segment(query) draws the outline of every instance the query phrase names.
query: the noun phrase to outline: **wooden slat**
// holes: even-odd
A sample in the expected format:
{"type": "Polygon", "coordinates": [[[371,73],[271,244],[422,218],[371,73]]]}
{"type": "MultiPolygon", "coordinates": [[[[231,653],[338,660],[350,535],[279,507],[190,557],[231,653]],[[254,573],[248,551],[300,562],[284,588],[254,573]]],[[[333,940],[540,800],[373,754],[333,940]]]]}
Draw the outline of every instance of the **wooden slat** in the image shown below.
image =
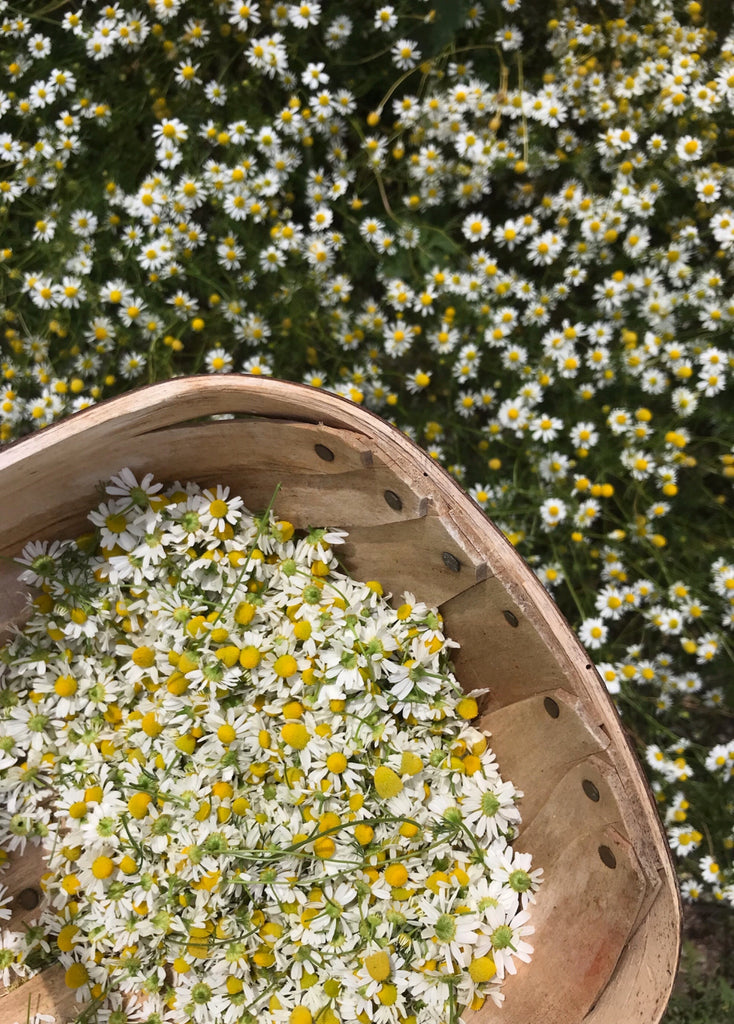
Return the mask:
{"type": "Polygon", "coordinates": [[[533,962],[540,979],[563,979],[562,984],[545,984],[532,1000],[519,979],[507,985],[503,1024],[556,1024],[560,1021],[581,1021],[592,1005],[598,1001],[632,932],[633,926],[647,893],[647,879],[633,848],[621,830],[619,806],[597,759],[576,763],[565,773],[531,822],[523,828],[515,845],[518,850],[532,852],[534,865],[544,867],[544,879],[533,914],[535,952],[533,962]],[[609,868],[601,858],[600,848],[612,852],[616,867],[609,868]],[[600,798],[593,800],[584,784],[592,782],[600,798]]]}
{"type": "Polygon", "coordinates": [[[378,579],[385,591],[393,594],[400,604],[400,595],[407,590],[430,605],[441,605],[459,593],[472,587],[487,571],[486,563],[467,545],[460,545],[448,531],[445,522],[434,515],[428,515],[422,518],[377,526],[358,526],[350,529],[348,539],[341,551],[347,568],[357,579],[378,579]]]}
{"type": "MultiPolygon", "coordinates": [[[[515,845],[518,850],[532,853],[534,861],[546,870],[565,857],[564,851],[569,839],[569,834],[576,836],[587,834],[597,835],[607,827],[621,828],[620,812],[613,794],[596,778],[601,798],[597,801],[589,798],[583,785],[589,774],[588,766],[584,761],[570,767],[559,779],[545,803],[530,823],[523,827],[515,845]]],[[[591,866],[598,877],[605,876],[596,860],[591,866]]],[[[644,884],[644,875],[636,857],[639,874],[644,884]]]]}
{"type": "Polygon", "coordinates": [[[672,864],[664,864],[656,853],[654,844],[651,840],[639,802],[639,796],[636,791],[627,789],[614,763],[617,753],[616,748],[610,746],[603,754],[588,757],[583,764],[588,777],[594,782],[602,793],[609,792],[609,798],[615,802],[619,813],[619,831],[624,833],[633,846],[646,882],[646,893],[632,928],[640,926],[652,905],[657,899],[665,880],[672,884],[671,897],[671,910],[676,917],[674,909],[678,907],[678,894],[672,864]],[[665,871],[671,872],[667,877],[665,871]]]}
{"type": "MultiPolygon", "coordinates": [[[[463,1019],[487,1022],[495,1019],[503,1024],[566,1024],[580,1021],[599,997],[618,960],[643,895],[644,884],[633,849],[611,826],[579,833],[574,829],[574,802],[566,805],[552,833],[554,839],[543,844],[548,857],[538,856],[537,863],[546,863],[544,884],[538,894],[532,917],[535,932],[528,940],[534,948],[531,971],[524,975],[521,964],[517,975],[507,979],[505,988],[506,1000],[498,1017],[465,1014],[463,1019]],[[610,868],[601,862],[599,848],[611,851],[616,867],[610,868]]],[[[628,1024],[626,1018],[619,1016],[616,1024],[628,1024]]],[[[554,825],[552,812],[547,819],[549,827],[554,825]]]]}
{"type": "Polygon", "coordinates": [[[19,622],[27,605],[28,589],[17,581],[20,568],[11,562],[0,559],[0,602],[0,644],[8,637],[8,628],[10,624],[19,622]]]}
{"type": "Polygon", "coordinates": [[[249,416],[225,420],[207,420],[146,431],[135,436],[153,441],[166,436],[172,452],[178,448],[190,457],[198,454],[197,449],[203,449],[202,467],[211,472],[212,461],[218,463],[222,456],[234,462],[238,458],[257,468],[276,463],[288,472],[319,474],[339,473],[368,467],[373,463],[368,438],[352,430],[338,429],[321,424],[249,416]]]}
{"type": "Polygon", "coordinates": [[[9,905],[12,915],[7,927],[13,930],[22,931],[25,925],[38,918],[43,895],[39,881],[45,869],[45,861],[41,847],[28,844],[22,854],[17,851],[11,853],[2,879],[12,900],[9,905]]]}
{"type": "Polygon", "coordinates": [[[426,514],[427,497],[411,488],[383,461],[375,462],[367,442],[357,433],[300,423],[233,420],[112,438],[104,431],[76,442],[68,451],[47,453],[48,471],[52,453],[57,486],[17,464],[5,470],[7,499],[0,509],[0,532],[3,553],[10,554],[30,539],[70,536],[86,529],[86,512],[100,501],[99,485],[126,465],[141,474],[151,471],[162,482],[195,480],[204,486],[217,483],[229,484],[254,512],[267,506],[278,483],[283,488],[278,505],[298,510],[299,524],[337,525],[327,519],[339,511],[342,526],[387,523],[426,514]],[[397,512],[385,499],[386,490],[400,497],[401,508],[397,512]],[[332,460],[321,459],[316,453],[317,444],[334,455],[332,460]],[[263,441],[272,429],[273,437],[268,444],[263,441]],[[17,508],[25,509],[24,517],[15,515],[17,508]]]}
{"type": "Polygon", "coordinates": [[[674,980],[678,962],[679,932],[669,906],[669,887],[661,885],[658,895],[643,922],[635,930],[626,946],[609,982],[582,1024],[648,1024],[659,1021],[664,1012],[674,980]]]}
{"type": "Polygon", "coordinates": [[[493,710],[526,698],[538,692],[561,688],[584,694],[575,677],[570,677],[527,612],[527,608],[512,598],[500,577],[491,576],[474,587],[455,596],[442,607],[448,633],[461,645],[455,657],[457,671],[466,689],[492,687],[487,706],[493,710]]]}
{"type": "MultiPolygon", "coordinates": [[[[490,744],[497,757],[497,762],[504,777],[511,779],[524,793],[520,806],[524,828],[530,825],[569,766],[588,759],[593,754],[600,752],[609,746],[609,737],[594,726],[585,707],[578,697],[560,689],[536,695],[482,716],[478,726],[492,734],[490,744]]],[[[605,792],[604,788],[595,784],[597,772],[590,778],[584,777],[599,792],[605,792]]],[[[615,799],[606,789],[606,799],[615,799]]]]}
{"type": "Polygon", "coordinates": [[[38,974],[18,987],[0,995],[0,1019],[3,1024],[25,1024],[29,1014],[40,1013],[56,1016],[56,1024],[64,1024],[75,1017],[83,1008],[83,1004],[76,1004],[74,991],[66,987],[64,979],[64,970],[59,966],[53,966],[38,974]]]}

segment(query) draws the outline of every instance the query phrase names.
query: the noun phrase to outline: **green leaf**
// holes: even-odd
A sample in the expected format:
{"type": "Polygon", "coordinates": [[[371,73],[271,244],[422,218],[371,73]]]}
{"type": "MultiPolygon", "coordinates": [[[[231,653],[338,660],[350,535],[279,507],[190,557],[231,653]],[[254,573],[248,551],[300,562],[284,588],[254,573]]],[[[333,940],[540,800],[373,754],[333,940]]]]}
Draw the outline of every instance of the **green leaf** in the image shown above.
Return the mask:
{"type": "Polygon", "coordinates": [[[433,6],[435,17],[431,23],[427,38],[434,52],[438,52],[453,42],[456,35],[462,28],[466,20],[467,12],[472,5],[471,0],[436,0],[433,6]]]}

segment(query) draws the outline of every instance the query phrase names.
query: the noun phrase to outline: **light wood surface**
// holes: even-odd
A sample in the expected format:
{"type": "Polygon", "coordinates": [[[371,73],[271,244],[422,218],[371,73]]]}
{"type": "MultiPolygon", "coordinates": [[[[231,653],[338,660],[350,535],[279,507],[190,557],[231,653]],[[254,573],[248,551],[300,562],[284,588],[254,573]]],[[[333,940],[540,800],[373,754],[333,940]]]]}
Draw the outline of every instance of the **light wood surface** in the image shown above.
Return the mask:
{"type": "MultiPolygon", "coordinates": [[[[448,634],[462,645],[454,661],[465,689],[492,687],[480,708],[502,771],[525,792],[519,848],[529,850],[546,875],[533,912],[535,957],[507,982],[503,1010],[488,1005],[464,1018],[482,1024],[658,1024],[670,992],[679,954],[680,906],[673,866],[650,791],[603,684],[555,604],[514,549],[454,480],[404,435],[372,413],[323,391],[271,379],[229,375],[172,380],[102,403],[0,451],[0,555],[12,559],[30,539],[73,536],[86,531],[85,514],[98,501],[98,484],[126,465],[169,482],[175,479],[229,484],[254,511],[266,506],[279,482],[276,513],[298,526],[330,525],[351,531],[343,552],[346,566],[359,579],[377,579],[395,596],[409,589],[419,599],[440,605],[448,634]]],[[[28,992],[67,1015],[74,1003],[55,969],[0,997],[1,1024],[25,1019],[28,992]]],[[[0,632],[22,614],[24,598],[12,565],[0,560],[0,632]]],[[[3,877],[16,898],[38,879],[41,868],[37,853],[18,860],[3,877]]],[[[11,927],[34,916],[18,906],[11,927]]]]}

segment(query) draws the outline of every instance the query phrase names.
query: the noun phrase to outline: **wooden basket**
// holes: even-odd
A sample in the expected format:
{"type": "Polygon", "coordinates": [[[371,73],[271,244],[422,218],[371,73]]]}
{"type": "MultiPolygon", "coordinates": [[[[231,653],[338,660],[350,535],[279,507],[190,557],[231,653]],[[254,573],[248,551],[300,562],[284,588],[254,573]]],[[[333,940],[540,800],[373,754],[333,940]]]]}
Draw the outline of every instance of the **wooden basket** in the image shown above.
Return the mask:
{"type": "MultiPolygon", "coordinates": [[[[653,800],[603,683],[551,598],[508,541],[452,479],[404,435],[373,414],[345,400],[307,386],[254,377],[231,375],[170,380],[96,406],[0,451],[0,556],[16,557],[29,539],[75,536],[87,530],[86,514],[99,500],[98,484],[124,466],[163,479],[229,484],[254,511],[265,507],[280,482],[275,512],[299,526],[328,525],[349,530],[344,561],[357,578],[378,580],[397,597],[406,589],[442,609],[448,634],[462,645],[454,660],[464,688],[492,687],[480,726],[490,731],[501,772],[526,794],[521,803],[523,826],[515,847],[532,852],[534,866],[543,866],[545,879],[533,912],[535,957],[505,981],[506,1004],[463,1015],[466,1021],[523,1024],[657,1024],[668,1001],[679,954],[680,907],[673,865],[653,800]]],[[[73,1017],[74,1001],[57,966],[0,997],[0,1021],[25,1021],[27,1009],[73,1017]]],[[[29,849],[2,878],[14,895],[12,928],[35,918],[41,862],[29,849]]],[[[25,603],[13,564],[0,560],[0,631],[20,615],[25,603]]]]}

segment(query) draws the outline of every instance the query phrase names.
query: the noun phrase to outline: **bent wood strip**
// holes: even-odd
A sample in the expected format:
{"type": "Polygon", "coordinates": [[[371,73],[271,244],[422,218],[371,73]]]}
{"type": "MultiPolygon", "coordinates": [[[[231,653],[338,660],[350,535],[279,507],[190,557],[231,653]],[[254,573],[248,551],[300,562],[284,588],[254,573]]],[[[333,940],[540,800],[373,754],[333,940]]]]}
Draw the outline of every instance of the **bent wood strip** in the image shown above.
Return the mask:
{"type": "Polygon", "coordinates": [[[18,581],[18,566],[0,557],[0,643],[4,642],[9,634],[11,624],[20,622],[26,605],[28,592],[18,581]]]}
{"type": "Polygon", "coordinates": [[[353,526],[340,552],[348,568],[358,579],[377,579],[399,604],[404,591],[409,591],[430,605],[441,605],[459,593],[473,586],[487,571],[486,563],[480,560],[474,551],[457,543],[447,530],[445,521],[432,515],[422,518],[378,526],[353,526]]]}
{"type": "Polygon", "coordinates": [[[202,459],[211,474],[212,458],[232,458],[235,453],[246,454],[248,465],[267,466],[274,463],[289,471],[322,475],[370,467],[372,460],[368,439],[352,430],[331,428],[323,424],[259,417],[239,416],[230,420],[202,420],[147,431],[135,437],[152,440],[165,436],[172,447],[178,447],[194,457],[199,453],[191,451],[192,447],[206,449],[207,460],[202,459]]]}
{"type": "MultiPolygon", "coordinates": [[[[454,659],[463,684],[468,689],[491,686],[486,706],[493,711],[538,693],[555,689],[571,690],[580,696],[587,696],[590,687],[581,683],[578,663],[572,675],[536,624],[525,603],[514,600],[502,579],[494,574],[473,588],[449,599],[442,608],[448,632],[461,646],[454,659]],[[501,680],[501,685],[491,685],[494,679],[501,680]]],[[[582,671],[589,676],[588,659],[584,658],[582,671]]]]}
{"type": "MultiPolygon", "coordinates": [[[[515,580],[505,579],[503,567],[495,564],[498,574],[476,586],[475,592],[486,591],[486,600],[473,601],[474,593],[469,590],[444,606],[448,632],[464,645],[455,657],[458,675],[468,687],[480,686],[486,677],[486,650],[492,650],[493,666],[502,682],[495,690],[496,703],[511,704],[534,690],[543,690],[545,681],[551,680],[588,697],[593,724],[610,737],[611,742],[605,754],[619,809],[620,822],[632,841],[648,880],[648,892],[639,914],[640,924],[662,885],[670,918],[669,941],[666,947],[667,963],[663,984],[668,992],[677,961],[681,911],[674,868],[649,788],[620,724],[616,711],[590,661],[567,627],[554,632],[555,636],[565,638],[565,647],[559,648],[548,635],[548,627],[553,625],[554,608],[541,619],[536,618],[538,607],[527,601],[531,591],[519,571],[515,580]],[[514,644],[498,612],[503,601],[519,622],[514,632],[519,636],[523,631],[523,622],[527,623],[521,643],[514,644]],[[474,638],[467,644],[465,637],[474,638]]],[[[521,752],[513,756],[509,748],[503,751],[503,761],[509,757],[512,769],[507,772],[519,785],[524,779],[521,752]]],[[[489,709],[496,706],[490,693],[489,709]]],[[[529,785],[524,782],[520,787],[528,791],[529,785]]],[[[648,977],[649,986],[654,987],[654,981],[648,977]]]]}
{"type": "MultiPolygon", "coordinates": [[[[569,766],[605,749],[610,745],[609,737],[594,726],[581,700],[565,691],[554,690],[532,696],[506,707],[482,716],[478,727],[491,733],[491,745],[503,775],[511,779],[524,793],[520,806],[524,831],[528,828],[569,766]]],[[[586,785],[587,799],[601,800],[600,789],[585,775],[582,786],[586,785]]],[[[614,799],[609,792],[608,799],[614,799]]]]}
{"type": "Polygon", "coordinates": [[[666,889],[662,886],[645,919],[630,938],[609,982],[584,1020],[583,1024],[645,1024],[659,1021],[666,1008],[669,990],[673,985],[677,965],[679,936],[669,911],[666,889]]]}
{"type": "Polygon", "coordinates": [[[25,1024],[30,1008],[30,1015],[37,1013],[55,1015],[58,1024],[64,1024],[68,1020],[72,1020],[83,1008],[83,1004],[76,1004],[74,992],[65,985],[64,970],[58,965],[54,965],[25,982],[20,986],[0,995],[0,1019],[3,1024],[25,1024]]]}
{"type": "MultiPolygon", "coordinates": [[[[597,835],[607,827],[613,827],[619,832],[624,832],[618,805],[612,792],[598,780],[600,800],[590,799],[583,785],[588,776],[588,766],[583,761],[573,765],[559,775],[559,780],[543,806],[528,825],[523,828],[515,843],[515,848],[520,851],[532,852],[534,861],[548,869],[566,856],[564,852],[571,835],[597,835]]],[[[591,859],[599,884],[607,878],[607,872],[601,870],[598,855],[591,859]]],[[[567,888],[578,866],[567,863],[567,888]]],[[[635,862],[642,887],[647,884],[638,859],[635,855],[635,862]]],[[[628,927],[632,927],[635,919],[628,919],[628,927]]]]}
{"type": "MultiPolygon", "coordinates": [[[[12,915],[8,925],[12,930],[23,931],[25,925],[38,918],[43,895],[40,883],[41,876],[45,870],[45,858],[41,847],[28,844],[23,853],[16,851],[10,853],[6,869],[0,877],[0,881],[7,887],[7,893],[12,899],[9,905],[12,915]]],[[[0,993],[3,986],[0,982],[0,993]]]]}
{"type": "Polygon", "coordinates": [[[641,830],[644,826],[644,820],[635,811],[635,800],[627,800],[624,784],[615,768],[613,761],[614,751],[610,747],[603,754],[589,756],[584,763],[587,776],[603,794],[607,792],[618,807],[620,820],[616,827],[627,836],[634,848],[646,880],[646,896],[634,925],[635,928],[640,924],[658,895],[663,883],[663,877],[660,860],[654,856],[646,836],[641,834],[641,830]]]}
{"type": "MultiPolygon", "coordinates": [[[[565,831],[556,837],[557,855],[546,869],[544,885],[538,894],[532,917],[535,933],[527,938],[534,949],[532,968],[537,983],[528,985],[530,974],[524,976],[520,967],[517,975],[507,979],[505,1004],[495,1019],[504,1024],[563,1024],[580,1021],[598,998],[616,964],[641,900],[644,886],[632,848],[612,828],[604,827],[577,835],[572,833],[564,815],[565,831]],[[616,863],[613,869],[600,865],[599,847],[612,851],[616,863]]],[[[464,1015],[466,1020],[487,1021],[480,1015],[464,1015]]]]}
{"type": "Polygon", "coordinates": [[[5,489],[13,497],[0,508],[0,533],[3,549],[13,549],[60,527],[77,532],[87,527],[80,509],[92,507],[99,499],[99,484],[125,466],[141,473],[151,471],[164,481],[195,479],[203,485],[226,482],[244,496],[247,505],[254,510],[267,505],[278,482],[293,491],[288,505],[298,510],[303,502],[311,515],[343,513],[349,524],[377,524],[425,514],[427,503],[424,495],[408,488],[384,460],[374,466],[372,451],[359,434],[307,424],[238,420],[200,424],[190,428],[164,430],[130,437],[110,435],[104,429],[80,438],[62,450],[53,445],[42,460],[39,452],[31,473],[19,464],[4,469],[5,489]],[[397,512],[384,497],[387,490],[400,499],[397,512]],[[275,439],[263,446],[261,438],[272,430],[275,439]],[[316,453],[316,446],[334,457],[322,460],[316,453]],[[14,512],[19,506],[26,512],[20,520],[14,512]],[[43,462],[47,472],[39,477],[37,469],[43,462]]]}

